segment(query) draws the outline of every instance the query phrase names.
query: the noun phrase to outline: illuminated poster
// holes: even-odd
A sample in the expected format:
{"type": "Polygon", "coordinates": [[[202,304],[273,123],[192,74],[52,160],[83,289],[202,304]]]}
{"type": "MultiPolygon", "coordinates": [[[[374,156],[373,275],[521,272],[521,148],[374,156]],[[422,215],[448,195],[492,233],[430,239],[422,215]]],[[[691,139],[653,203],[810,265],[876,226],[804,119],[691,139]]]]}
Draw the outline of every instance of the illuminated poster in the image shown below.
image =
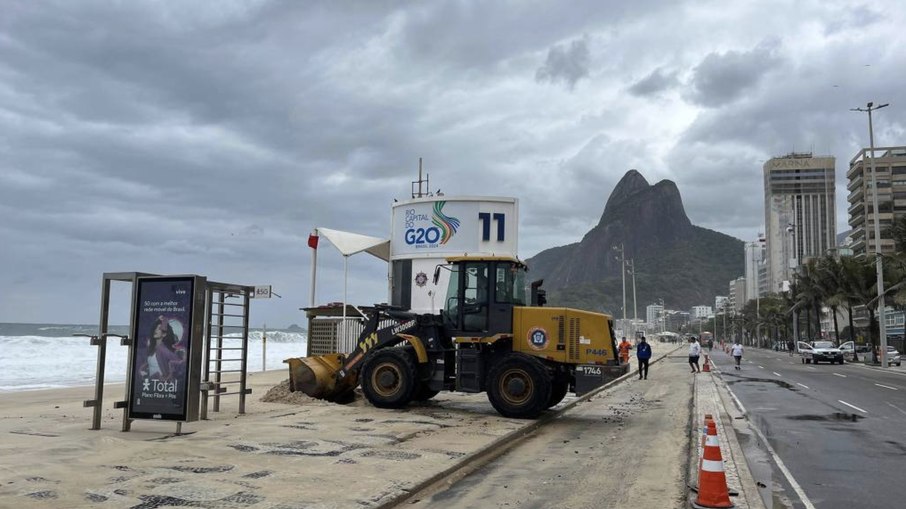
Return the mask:
{"type": "Polygon", "coordinates": [[[158,278],[140,278],[137,282],[135,297],[135,329],[131,332],[135,342],[132,351],[132,370],[129,409],[130,418],[173,420],[184,421],[187,416],[187,392],[192,361],[194,277],[162,277],[158,278]]]}

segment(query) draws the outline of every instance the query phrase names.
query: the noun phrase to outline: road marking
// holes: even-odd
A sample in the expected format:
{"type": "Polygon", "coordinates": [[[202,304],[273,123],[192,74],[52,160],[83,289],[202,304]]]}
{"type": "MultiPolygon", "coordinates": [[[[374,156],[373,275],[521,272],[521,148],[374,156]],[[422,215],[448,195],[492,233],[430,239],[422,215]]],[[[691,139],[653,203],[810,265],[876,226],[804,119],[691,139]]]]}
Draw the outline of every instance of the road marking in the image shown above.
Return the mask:
{"type": "Polygon", "coordinates": [[[837,400],[841,403],[852,408],[864,413],[868,413],[867,411],[848,403],[842,400],[837,400]]]}
{"type": "Polygon", "coordinates": [[[877,384],[877,383],[874,385],[888,389],[897,391],[898,390],[897,388],[881,384],[877,384]]]}
{"type": "Polygon", "coordinates": [[[760,365],[758,366],[760,369],[764,369],[764,367],[760,365]]]}
{"type": "MultiPolygon", "coordinates": [[[[749,420],[748,425],[760,439],[770,454],[773,460],[798,496],[805,509],[816,509],[807,496],[802,488],[794,478],[781,459],[777,454],[766,438],[753,422],[749,420]]],[[[745,408],[732,390],[727,386],[728,393],[729,392],[740,410],[744,414],[748,413],[745,408]]]]}
{"type": "Polygon", "coordinates": [[[799,383],[796,384],[798,385],[805,388],[805,389],[809,389],[809,387],[803,384],[799,383]]]}
{"type": "Polygon", "coordinates": [[[895,405],[891,404],[892,403],[887,402],[888,405],[894,408],[903,414],[906,415],[906,411],[905,411],[901,409],[895,405]]]}
{"type": "Polygon", "coordinates": [[[833,375],[840,377],[846,378],[846,375],[841,374],[837,373],[833,373],[833,375]]]}
{"type": "Polygon", "coordinates": [[[782,377],[782,375],[776,372],[773,372],[773,374],[779,377],[782,377]]]}
{"type": "Polygon", "coordinates": [[[806,366],[806,369],[813,370],[817,370],[817,368],[810,366],[806,366]]]}

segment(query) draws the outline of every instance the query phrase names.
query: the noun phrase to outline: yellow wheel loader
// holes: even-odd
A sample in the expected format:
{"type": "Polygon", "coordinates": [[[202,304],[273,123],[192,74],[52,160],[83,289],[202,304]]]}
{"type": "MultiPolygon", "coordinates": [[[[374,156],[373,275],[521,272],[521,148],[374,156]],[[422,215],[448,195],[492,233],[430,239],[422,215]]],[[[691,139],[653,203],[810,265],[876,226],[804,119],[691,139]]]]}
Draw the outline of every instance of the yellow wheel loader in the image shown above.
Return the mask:
{"type": "Polygon", "coordinates": [[[314,397],[336,401],[346,400],[359,383],[367,400],[379,408],[401,408],[413,401],[426,401],[441,391],[486,392],[493,407],[503,416],[517,418],[534,418],[563,399],[569,390],[581,395],[625,373],[628,366],[618,363],[612,318],[603,314],[567,308],[544,307],[544,294],[539,280],[531,285],[530,302],[526,300],[525,265],[513,257],[464,256],[447,258],[447,265],[439,265],[433,277],[436,285],[442,270],[450,270],[449,285],[443,309],[439,314],[418,314],[379,304],[374,309],[352,353],[289,359],[290,387],[314,397]]]}

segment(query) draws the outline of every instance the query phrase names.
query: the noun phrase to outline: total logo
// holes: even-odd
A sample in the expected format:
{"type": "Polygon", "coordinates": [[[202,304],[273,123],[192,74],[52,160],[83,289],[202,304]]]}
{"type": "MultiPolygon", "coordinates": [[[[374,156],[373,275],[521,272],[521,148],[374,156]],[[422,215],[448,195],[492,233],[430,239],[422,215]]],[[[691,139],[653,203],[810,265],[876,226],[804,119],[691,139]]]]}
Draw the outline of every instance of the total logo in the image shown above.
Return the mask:
{"type": "Polygon", "coordinates": [[[419,248],[426,247],[435,247],[446,244],[456,233],[461,224],[459,219],[443,214],[443,209],[446,204],[445,200],[434,203],[432,215],[420,213],[414,208],[405,210],[405,232],[404,239],[407,244],[419,248]],[[429,220],[432,226],[422,227],[416,224],[422,222],[427,223],[429,220]]]}

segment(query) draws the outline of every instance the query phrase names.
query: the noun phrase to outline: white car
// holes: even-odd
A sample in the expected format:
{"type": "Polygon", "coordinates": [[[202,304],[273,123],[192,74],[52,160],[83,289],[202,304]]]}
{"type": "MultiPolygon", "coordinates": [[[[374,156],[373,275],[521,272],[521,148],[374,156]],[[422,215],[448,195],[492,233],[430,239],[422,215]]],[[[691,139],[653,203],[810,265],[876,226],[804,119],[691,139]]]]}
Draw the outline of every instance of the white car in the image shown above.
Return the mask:
{"type": "Polygon", "coordinates": [[[802,363],[812,363],[817,364],[822,361],[843,364],[844,360],[843,352],[830,341],[815,341],[810,344],[805,342],[799,341],[799,348],[802,363]]]}

